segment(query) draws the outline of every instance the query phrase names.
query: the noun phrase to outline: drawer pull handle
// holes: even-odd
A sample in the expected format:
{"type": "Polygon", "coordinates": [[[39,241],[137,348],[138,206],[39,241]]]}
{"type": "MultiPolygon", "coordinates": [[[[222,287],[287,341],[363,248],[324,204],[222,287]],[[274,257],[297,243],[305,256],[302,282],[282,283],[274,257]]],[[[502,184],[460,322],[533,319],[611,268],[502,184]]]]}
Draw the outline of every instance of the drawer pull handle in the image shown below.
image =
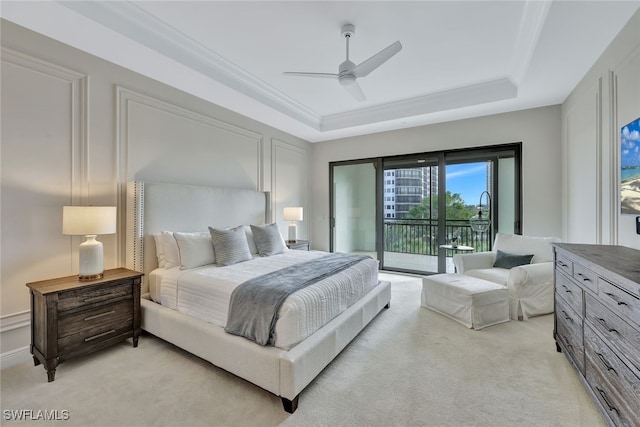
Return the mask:
{"type": "Polygon", "coordinates": [[[564,318],[567,320],[569,320],[572,324],[573,322],[573,321],[571,317],[569,316],[568,315],[563,309],[562,312],[564,314],[564,318]]]}
{"type": "Polygon", "coordinates": [[[586,276],[581,273],[577,273],[577,276],[581,277],[583,281],[591,281],[591,279],[590,278],[586,276]]]}
{"type": "Polygon", "coordinates": [[[111,334],[115,333],[115,330],[112,330],[105,332],[89,337],[84,339],[85,342],[88,342],[101,337],[111,334]]]}
{"type": "Polygon", "coordinates": [[[565,292],[567,293],[571,293],[573,292],[569,289],[568,289],[566,285],[562,285],[563,288],[565,288],[565,292]]]}
{"type": "Polygon", "coordinates": [[[84,299],[83,302],[88,303],[94,302],[98,301],[111,299],[114,296],[112,295],[100,295],[102,296],[98,296],[84,299]]]}
{"type": "Polygon", "coordinates": [[[611,366],[609,365],[604,356],[600,353],[596,353],[605,367],[608,371],[613,371],[617,376],[617,371],[611,366]]]}
{"type": "Polygon", "coordinates": [[[596,386],[596,388],[598,392],[601,396],[605,403],[608,407],[609,411],[615,411],[618,416],[620,415],[618,409],[613,406],[610,404],[607,398],[606,393],[605,391],[596,386]]]}
{"type": "Polygon", "coordinates": [[[604,294],[608,296],[615,302],[619,305],[628,305],[623,301],[619,301],[616,296],[616,295],[609,293],[605,292],[604,294]]]}
{"type": "Polygon", "coordinates": [[[558,263],[561,267],[565,268],[569,266],[568,265],[561,261],[558,261],[558,263]]]}
{"type": "Polygon", "coordinates": [[[598,320],[602,325],[608,332],[613,332],[617,333],[619,332],[615,329],[609,327],[606,322],[605,319],[601,318],[598,318],[598,320]]]}
{"type": "Polygon", "coordinates": [[[83,321],[87,321],[91,320],[105,316],[110,315],[115,313],[115,310],[111,310],[111,311],[98,314],[86,317],[83,321]]]}

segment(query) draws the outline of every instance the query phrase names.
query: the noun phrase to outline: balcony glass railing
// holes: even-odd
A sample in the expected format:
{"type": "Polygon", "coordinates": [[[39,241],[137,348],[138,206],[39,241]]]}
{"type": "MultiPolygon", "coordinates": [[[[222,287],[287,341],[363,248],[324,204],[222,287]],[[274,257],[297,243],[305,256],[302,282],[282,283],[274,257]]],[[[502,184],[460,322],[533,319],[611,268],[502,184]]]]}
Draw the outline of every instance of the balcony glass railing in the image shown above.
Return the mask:
{"type": "Polygon", "coordinates": [[[384,251],[411,254],[437,256],[439,251],[439,244],[452,244],[454,237],[458,245],[471,246],[476,252],[491,251],[490,233],[477,233],[472,230],[468,220],[446,220],[443,239],[439,239],[438,228],[438,220],[416,219],[406,219],[398,220],[384,219],[384,251]]]}

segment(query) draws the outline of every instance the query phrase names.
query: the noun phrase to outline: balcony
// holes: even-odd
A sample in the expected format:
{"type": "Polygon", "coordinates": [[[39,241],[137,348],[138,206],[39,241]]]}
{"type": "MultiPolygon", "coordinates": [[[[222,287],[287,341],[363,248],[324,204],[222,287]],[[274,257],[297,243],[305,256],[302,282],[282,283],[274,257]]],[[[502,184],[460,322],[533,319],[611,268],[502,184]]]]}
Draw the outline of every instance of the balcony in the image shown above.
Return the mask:
{"type": "Polygon", "coordinates": [[[445,271],[449,273],[454,272],[453,259],[454,250],[441,249],[439,245],[452,243],[452,239],[456,237],[458,245],[473,247],[475,252],[491,251],[491,233],[477,233],[472,230],[467,220],[447,220],[446,219],[442,239],[439,234],[439,221],[423,219],[384,219],[384,268],[420,272],[438,272],[438,257],[441,253],[445,258],[445,271]]]}

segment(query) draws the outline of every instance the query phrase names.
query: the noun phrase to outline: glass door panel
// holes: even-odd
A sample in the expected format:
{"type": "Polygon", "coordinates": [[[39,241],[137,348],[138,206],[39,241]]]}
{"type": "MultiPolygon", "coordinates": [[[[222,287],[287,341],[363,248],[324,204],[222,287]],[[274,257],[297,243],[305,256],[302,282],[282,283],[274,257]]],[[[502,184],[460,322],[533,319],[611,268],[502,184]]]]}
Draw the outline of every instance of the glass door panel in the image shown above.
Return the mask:
{"type": "Polygon", "coordinates": [[[382,268],[389,270],[422,273],[434,273],[438,271],[438,179],[439,161],[437,157],[426,158],[426,156],[384,161],[383,174],[383,239],[382,268]]]}
{"type": "Polygon", "coordinates": [[[376,161],[358,163],[352,163],[340,165],[332,165],[331,170],[332,179],[331,228],[331,248],[332,252],[355,253],[364,253],[377,259],[376,234],[377,193],[376,188],[376,161]]]}

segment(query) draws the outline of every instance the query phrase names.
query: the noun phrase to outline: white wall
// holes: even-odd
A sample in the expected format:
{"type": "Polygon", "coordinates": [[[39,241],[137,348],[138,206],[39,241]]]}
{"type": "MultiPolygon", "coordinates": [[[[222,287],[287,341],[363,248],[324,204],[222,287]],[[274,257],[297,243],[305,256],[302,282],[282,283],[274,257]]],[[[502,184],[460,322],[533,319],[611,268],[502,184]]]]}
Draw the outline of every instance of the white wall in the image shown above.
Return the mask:
{"type": "MultiPolygon", "coordinates": [[[[114,205],[119,207],[119,233],[98,238],[104,243],[106,269],[124,265],[124,186],[129,179],[252,188],[271,192],[273,216],[285,234],[287,224],[282,218],[283,206],[303,206],[308,213],[308,169],[310,144],[297,138],[32,32],[2,20],[2,104],[0,240],[1,346],[2,364],[24,356],[29,342],[29,295],[25,283],[77,273],[77,248],[82,239],[61,234],[62,206],[73,204],[114,205]]],[[[300,239],[307,237],[306,222],[301,222],[298,230],[300,239]]]]}
{"type": "Polygon", "coordinates": [[[640,10],[638,10],[562,105],[563,147],[563,222],[564,240],[573,242],[622,245],[640,249],[640,236],[635,231],[635,217],[640,215],[621,215],[619,190],[620,170],[620,127],[640,117],[640,10]]]}
{"type": "Polygon", "coordinates": [[[329,177],[329,162],[450,149],[523,142],[523,233],[530,235],[558,236],[562,235],[561,224],[561,134],[560,105],[426,126],[312,144],[311,188],[313,213],[307,217],[312,230],[313,248],[329,250],[329,177]]]}

